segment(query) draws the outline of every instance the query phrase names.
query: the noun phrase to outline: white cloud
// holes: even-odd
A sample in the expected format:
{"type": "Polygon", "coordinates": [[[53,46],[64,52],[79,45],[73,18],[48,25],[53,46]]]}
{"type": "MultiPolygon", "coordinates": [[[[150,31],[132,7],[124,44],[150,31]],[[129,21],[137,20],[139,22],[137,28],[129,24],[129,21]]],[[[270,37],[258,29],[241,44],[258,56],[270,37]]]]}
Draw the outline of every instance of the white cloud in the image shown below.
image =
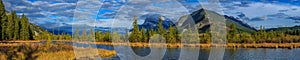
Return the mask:
{"type": "Polygon", "coordinates": [[[235,13],[237,12],[241,12],[245,14],[246,14],[246,16],[250,18],[261,17],[273,14],[279,13],[279,10],[289,10],[286,12],[285,13],[292,16],[295,16],[300,15],[295,12],[300,12],[300,10],[292,10],[292,8],[299,9],[300,9],[300,7],[298,6],[290,5],[286,4],[286,5],[281,4],[277,4],[265,3],[257,2],[255,3],[249,4],[249,7],[235,7],[235,9],[230,9],[224,8],[227,6],[222,7],[226,10],[223,11],[229,12],[226,14],[234,16],[240,15],[235,13]]]}
{"type": "MultiPolygon", "coordinates": [[[[86,8],[79,8],[84,11],[77,11],[77,14],[81,15],[75,17],[79,18],[83,18],[80,20],[86,20],[84,21],[77,21],[73,23],[76,24],[86,24],[95,23],[96,26],[110,26],[112,25],[122,27],[126,27],[131,26],[133,16],[141,16],[147,14],[160,14],[174,20],[174,23],[180,17],[184,15],[189,14],[189,12],[197,10],[200,8],[200,4],[198,2],[194,3],[189,3],[184,0],[108,0],[103,2],[101,10],[102,9],[111,10],[117,12],[108,12],[103,14],[97,15],[104,17],[111,18],[110,20],[98,21],[90,20],[96,18],[85,18],[87,17],[96,16],[97,12],[84,12],[85,9],[89,8],[97,8],[95,9],[96,11],[98,6],[99,8],[99,3],[95,2],[100,0],[92,0],[86,1],[88,0],[82,1],[77,3],[78,0],[40,0],[32,2],[27,0],[22,0],[18,1],[12,0],[4,0],[4,4],[6,5],[6,9],[9,11],[11,10],[15,10],[20,13],[25,13],[33,23],[41,23],[50,20],[56,20],[51,18],[50,16],[55,16],[59,17],[57,19],[64,23],[73,24],[70,20],[74,15],[76,5],[79,5],[86,8]],[[79,4],[83,2],[89,3],[91,4],[79,4]],[[180,1],[181,2],[176,2],[176,1],[180,1]]],[[[253,18],[262,17],[266,17],[269,15],[273,15],[278,13],[282,13],[286,14],[290,16],[299,16],[300,8],[300,6],[285,4],[270,3],[258,2],[244,3],[237,1],[233,1],[235,2],[231,2],[223,4],[221,9],[223,9],[226,15],[234,16],[236,17],[241,13],[236,13],[239,12],[244,13],[245,15],[251,19],[253,18]],[[281,12],[278,10],[288,10],[285,12],[281,12]]],[[[267,18],[272,19],[277,19],[279,18],[269,17],[267,18]]],[[[141,23],[144,21],[141,19],[139,19],[139,23],[141,23]]],[[[90,10],[85,10],[88,11],[90,10]]],[[[283,20],[285,19],[280,19],[283,20]]]]}
{"type": "Polygon", "coordinates": [[[294,20],[290,19],[288,19],[288,17],[295,16],[300,16],[299,11],[300,13],[300,6],[288,4],[272,3],[257,2],[253,2],[249,4],[246,4],[249,6],[245,7],[233,6],[235,4],[240,4],[236,2],[234,3],[228,3],[225,5],[223,5],[224,11],[226,15],[228,15],[236,17],[241,14],[245,14],[246,16],[247,17],[255,21],[248,21],[247,23],[257,28],[258,27],[261,25],[266,26],[266,28],[283,27],[298,25],[300,25],[299,23],[294,23],[294,20]],[[264,18],[262,19],[256,19],[258,18],[264,18]]]}
{"type": "Polygon", "coordinates": [[[127,5],[122,6],[118,12],[117,13],[117,20],[129,20],[134,16],[141,16],[147,14],[160,14],[167,17],[168,18],[170,18],[176,20],[181,16],[188,14],[189,14],[187,9],[178,2],[177,2],[174,0],[154,0],[144,1],[146,0],[138,1],[134,1],[136,0],[127,2],[127,5]]]}

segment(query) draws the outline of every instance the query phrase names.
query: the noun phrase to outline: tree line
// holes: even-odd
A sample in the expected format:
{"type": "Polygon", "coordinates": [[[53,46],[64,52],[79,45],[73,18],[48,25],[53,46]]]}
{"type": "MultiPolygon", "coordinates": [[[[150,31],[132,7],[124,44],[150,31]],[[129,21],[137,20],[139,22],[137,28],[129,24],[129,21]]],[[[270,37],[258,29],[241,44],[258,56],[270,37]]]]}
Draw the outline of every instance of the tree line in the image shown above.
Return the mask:
{"type": "Polygon", "coordinates": [[[24,14],[20,15],[22,16],[17,15],[17,13],[18,12],[14,11],[9,12],[5,10],[5,7],[2,0],[0,0],[0,20],[1,18],[0,25],[0,39],[1,41],[16,40],[45,40],[49,39],[58,40],[72,40],[71,35],[65,33],[56,35],[48,32],[49,31],[44,31],[44,29],[37,29],[40,27],[34,25],[29,22],[27,16],[24,14]],[[41,32],[36,31],[38,30],[41,30],[41,32]]]}
{"type": "Polygon", "coordinates": [[[139,28],[137,23],[137,19],[138,18],[134,17],[133,28],[131,32],[127,29],[125,34],[120,34],[115,31],[111,31],[105,32],[98,31],[94,32],[92,28],[90,26],[89,33],[87,33],[87,28],[85,25],[82,32],[80,34],[78,26],[76,26],[75,31],[75,33],[73,37],[76,40],[80,39],[83,40],[89,39],[91,40],[95,39],[98,42],[112,42],[112,39],[117,39],[113,41],[120,41],[129,40],[131,42],[149,42],[149,39],[155,34],[159,34],[166,38],[164,39],[166,39],[168,43],[175,43],[180,40],[179,39],[178,37],[179,35],[173,26],[170,26],[169,29],[167,29],[163,28],[162,23],[162,19],[159,19],[158,29],[157,30],[151,29],[139,28]]]}
{"type": "Polygon", "coordinates": [[[236,31],[236,28],[234,24],[230,24],[230,29],[227,36],[227,42],[232,43],[289,43],[300,42],[300,30],[295,30],[291,31],[291,30],[282,31],[272,30],[268,31],[262,26],[260,26],[260,28],[257,32],[253,33],[240,32],[236,31]]]}
{"type": "MultiPolygon", "coordinates": [[[[267,31],[262,25],[259,30],[253,33],[239,31],[234,23],[230,23],[229,25],[228,23],[227,34],[226,40],[227,38],[227,43],[289,43],[300,42],[300,30],[296,30],[280,31],[281,32],[274,30],[276,31],[270,30],[272,31],[267,31]]],[[[183,34],[178,33],[178,30],[172,26],[168,29],[163,28],[162,23],[162,19],[159,19],[158,28],[157,30],[152,29],[148,29],[148,30],[142,27],[141,30],[138,26],[136,17],[134,17],[133,27],[131,32],[129,34],[127,29],[125,35],[123,34],[118,34],[118,33],[114,31],[113,33],[109,32],[102,33],[99,31],[98,30],[95,34],[95,37],[96,41],[101,42],[111,42],[112,40],[112,38],[120,38],[120,40],[127,39],[131,42],[149,42],[149,39],[155,34],[159,34],[164,37],[165,37],[167,43],[180,43],[183,34]]],[[[189,39],[201,43],[211,43],[211,34],[208,30],[207,32],[197,34],[198,38],[193,39],[189,39]]]]}
{"type": "MultiPolygon", "coordinates": [[[[169,29],[163,28],[162,21],[162,19],[159,19],[158,28],[157,30],[151,29],[146,29],[142,27],[141,30],[138,26],[136,17],[134,17],[133,27],[130,33],[128,29],[126,29],[126,34],[120,34],[113,30],[107,32],[95,31],[95,33],[91,27],[89,33],[87,33],[87,28],[85,25],[80,35],[79,29],[77,26],[75,30],[75,36],[74,34],[73,38],[87,40],[87,39],[94,40],[98,42],[112,42],[112,39],[118,39],[114,41],[121,41],[128,40],[131,42],[149,42],[150,38],[155,34],[159,34],[159,35],[163,36],[167,43],[178,43],[182,42],[181,37],[182,39],[184,34],[179,33],[177,29],[171,25],[169,29]]],[[[239,31],[234,23],[230,23],[229,25],[228,23],[227,35],[226,39],[227,43],[289,43],[300,42],[300,30],[294,29],[296,30],[291,30],[281,31],[283,30],[278,31],[274,31],[272,30],[268,31],[261,26],[259,30],[256,32],[252,33],[239,31]]],[[[53,40],[72,40],[72,36],[68,34],[60,34],[56,35],[46,32],[44,34],[38,35],[39,39],[49,39],[49,38],[53,40]]],[[[189,38],[189,40],[192,40],[196,42],[203,43],[211,43],[211,33],[208,31],[204,32],[206,33],[201,33],[197,34],[198,38],[192,38],[194,39],[189,38]]],[[[188,32],[192,30],[188,28],[188,32]]],[[[185,36],[192,36],[192,34],[188,35],[185,36]]]]}
{"type": "Polygon", "coordinates": [[[1,32],[0,30],[1,37],[0,35],[0,40],[33,40],[34,38],[34,32],[31,30],[33,30],[29,22],[27,17],[23,14],[21,15],[23,16],[18,16],[16,12],[15,11],[9,12],[8,13],[5,9],[5,7],[2,1],[2,0],[0,2],[0,17],[1,21],[0,22],[1,26],[0,27],[1,32]]]}

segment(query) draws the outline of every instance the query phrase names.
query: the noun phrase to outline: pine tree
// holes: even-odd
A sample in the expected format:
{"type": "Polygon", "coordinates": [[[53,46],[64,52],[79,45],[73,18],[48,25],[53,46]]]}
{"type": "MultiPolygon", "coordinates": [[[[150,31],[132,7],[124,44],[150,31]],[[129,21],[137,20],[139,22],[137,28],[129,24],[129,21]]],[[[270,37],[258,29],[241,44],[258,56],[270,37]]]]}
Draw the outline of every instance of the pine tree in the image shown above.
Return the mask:
{"type": "Polygon", "coordinates": [[[109,31],[105,33],[105,35],[104,39],[106,42],[110,42],[111,40],[111,32],[109,31]]]}
{"type": "Polygon", "coordinates": [[[87,40],[87,29],[86,24],[83,29],[83,31],[80,39],[84,41],[87,40]]]}
{"type": "Polygon", "coordinates": [[[266,34],[267,35],[266,31],[265,31],[263,26],[261,24],[259,31],[258,35],[259,33],[259,42],[261,43],[265,42],[266,38],[267,40],[266,36],[267,38],[266,34]]]}
{"type": "Polygon", "coordinates": [[[22,13],[21,24],[21,30],[20,28],[21,32],[20,30],[20,36],[21,40],[28,40],[30,38],[29,29],[28,30],[29,26],[28,18],[23,14],[22,13]]]}
{"type": "Polygon", "coordinates": [[[79,40],[80,36],[79,34],[79,30],[78,26],[76,26],[75,31],[75,37],[74,38],[75,40],[79,40]]]}
{"type": "Polygon", "coordinates": [[[147,38],[147,36],[145,32],[145,29],[143,27],[140,34],[141,35],[140,40],[141,38],[142,42],[146,42],[147,38]]]}
{"type": "Polygon", "coordinates": [[[265,42],[268,38],[268,33],[265,29],[265,26],[263,32],[264,40],[265,42]]]}
{"type": "Polygon", "coordinates": [[[155,33],[156,32],[152,29],[148,30],[147,31],[147,39],[148,43],[151,38],[155,33]]]}
{"type": "Polygon", "coordinates": [[[51,34],[47,34],[47,38],[48,38],[45,45],[45,51],[50,51],[47,49],[50,49],[52,41],[52,38],[51,34]]]}
{"type": "Polygon", "coordinates": [[[206,43],[209,43],[207,44],[211,43],[211,34],[208,32],[210,31],[206,31],[204,35],[204,40],[205,38],[206,43]]]}
{"type": "Polygon", "coordinates": [[[29,31],[28,29],[29,36],[29,40],[34,40],[34,33],[32,27],[31,29],[31,24],[28,22],[27,21],[28,27],[29,31]]]}
{"type": "Polygon", "coordinates": [[[12,14],[11,13],[7,15],[8,19],[8,23],[7,27],[6,31],[7,29],[7,36],[8,34],[7,38],[8,40],[12,40],[13,34],[14,30],[13,32],[13,25],[14,27],[13,23],[14,25],[14,20],[12,14]]]}
{"type": "Polygon", "coordinates": [[[58,40],[64,40],[65,34],[63,33],[59,33],[58,36],[58,40]]]}
{"type": "Polygon", "coordinates": [[[98,30],[96,33],[95,31],[95,39],[98,43],[99,42],[101,41],[102,43],[101,34],[100,30],[99,32],[98,30]]]}
{"type": "Polygon", "coordinates": [[[137,41],[139,38],[138,34],[139,36],[139,29],[137,21],[137,17],[135,15],[133,24],[134,26],[129,38],[130,42],[137,42],[137,41]]]}
{"type": "Polygon", "coordinates": [[[119,34],[115,31],[114,31],[112,35],[113,39],[118,42],[121,42],[121,38],[119,34]]]}
{"type": "Polygon", "coordinates": [[[1,18],[0,24],[1,24],[0,28],[1,32],[0,30],[1,35],[0,40],[6,40],[7,38],[6,39],[7,35],[6,32],[7,34],[7,29],[6,31],[7,27],[7,23],[8,25],[7,21],[8,23],[7,19],[5,7],[2,1],[2,0],[0,2],[0,20],[1,18]]]}
{"type": "Polygon", "coordinates": [[[246,43],[247,42],[247,38],[246,33],[241,33],[240,35],[240,39],[242,43],[246,43]]]}
{"type": "Polygon", "coordinates": [[[93,27],[90,27],[89,36],[89,40],[95,40],[95,35],[93,29],[93,27]]]}
{"type": "Polygon", "coordinates": [[[230,25],[229,36],[231,36],[227,38],[230,38],[228,40],[233,43],[239,42],[237,40],[237,34],[236,25],[233,23],[231,23],[230,25]]]}
{"type": "Polygon", "coordinates": [[[285,34],[284,33],[280,33],[280,38],[279,43],[283,43],[283,42],[285,39],[285,34]]]}
{"type": "Polygon", "coordinates": [[[259,31],[259,36],[262,37],[263,35],[263,28],[261,24],[259,31]]]}
{"type": "Polygon", "coordinates": [[[255,43],[254,41],[255,44],[257,41],[257,44],[260,38],[259,34],[260,33],[256,32],[252,34],[254,34],[254,39],[255,43]]]}
{"type": "Polygon", "coordinates": [[[171,43],[175,43],[176,41],[175,33],[173,32],[175,32],[173,26],[171,24],[169,28],[169,33],[167,34],[168,36],[168,42],[171,43]]]}
{"type": "Polygon", "coordinates": [[[164,36],[165,32],[164,28],[162,24],[162,17],[159,18],[158,29],[158,33],[163,36],[164,36]]]}
{"type": "Polygon", "coordinates": [[[14,33],[13,31],[14,35],[13,40],[16,40],[20,38],[20,19],[17,15],[15,11],[13,11],[12,14],[13,18],[15,22],[14,23],[14,33]]]}
{"type": "Polygon", "coordinates": [[[143,34],[139,29],[139,32],[137,36],[137,41],[135,42],[142,42],[143,40],[143,34]]]}

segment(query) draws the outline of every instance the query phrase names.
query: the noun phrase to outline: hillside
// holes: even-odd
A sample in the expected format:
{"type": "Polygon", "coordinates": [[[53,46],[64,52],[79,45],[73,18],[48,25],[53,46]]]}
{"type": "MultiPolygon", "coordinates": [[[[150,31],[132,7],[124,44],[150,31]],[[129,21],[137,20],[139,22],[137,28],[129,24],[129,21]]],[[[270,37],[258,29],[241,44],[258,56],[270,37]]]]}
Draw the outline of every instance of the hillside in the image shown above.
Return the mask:
{"type": "Polygon", "coordinates": [[[140,17],[145,17],[145,22],[143,24],[139,25],[140,30],[141,29],[144,28],[148,30],[149,29],[157,30],[158,29],[159,19],[161,16],[163,18],[162,22],[162,26],[166,29],[167,29],[171,26],[172,26],[176,25],[171,21],[172,20],[159,14],[146,14],[148,15],[144,15],[140,17]]]}
{"type": "Polygon", "coordinates": [[[300,26],[295,26],[291,27],[285,27],[273,28],[265,30],[270,32],[271,31],[278,32],[282,32],[292,34],[299,34],[300,32],[300,26]]]}
{"type": "Polygon", "coordinates": [[[47,31],[46,31],[40,27],[29,22],[29,20],[25,14],[19,15],[18,15],[16,11],[5,11],[7,10],[3,7],[5,7],[1,0],[0,3],[0,25],[1,23],[0,28],[0,36],[1,34],[0,39],[1,41],[6,40],[33,40],[39,35],[43,33],[47,33],[47,31]]]}
{"type": "Polygon", "coordinates": [[[34,24],[30,23],[30,28],[34,29],[32,31],[35,33],[34,36],[37,36],[43,33],[47,32],[47,33],[49,32],[39,26],[34,24]]]}
{"type": "Polygon", "coordinates": [[[220,18],[224,17],[226,20],[226,26],[229,27],[230,23],[234,23],[236,25],[238,32],[249,32],[249,33],[257,31],[254,28],[247,24],[239,20],[225,15],[225,16],[219,14],[215,12],[203,9],[199,9],[201,10],[198,10],[188,15],[185,15],[180,18],[177,24],[177,26],[183,26],[181,27],[188,26],[190,22],[195,22],[195,24],[199,32],[199,33],[203,33],[209,30],[211,26],[212,22],[209,21],[208,18],[220,18]]]}

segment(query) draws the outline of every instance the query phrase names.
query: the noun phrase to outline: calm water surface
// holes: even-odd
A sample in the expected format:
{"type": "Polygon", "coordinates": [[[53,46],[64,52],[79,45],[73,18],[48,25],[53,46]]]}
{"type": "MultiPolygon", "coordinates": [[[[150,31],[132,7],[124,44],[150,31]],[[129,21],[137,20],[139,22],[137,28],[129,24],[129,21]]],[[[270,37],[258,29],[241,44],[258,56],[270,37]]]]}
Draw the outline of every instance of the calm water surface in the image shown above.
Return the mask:
{"type": "MultiPolygon", "coordinates": [[[[286,49],[280,48],[276,49],[266,48],[230,48],[226,48],[225,51],[223,58],[223,60],[300,60],[300,48],[292,49],[286,49]]],[[[162,60],[177,60],[179,57],[181,50],[180,48],[168,48],[162,60]]],[[[208,60],[210,51],[210,49],[208,48],[204,49],[197,50],[193,49],[188,49],[189,52],[198,52],[199,56],[198,60],[208,60]]],[[[131,47],[132,49],[137,55],[142,56],[147,56],[151,51],[151,49],[150,48],[136,47],[131,47]]],[[[112,46],[98,44],[93,46],[94,48],[98,48],[110,50],[114,50],[114,47],[112,46]]],[[[107,58],[103,60],[120,60],[120,59],[117,55],[117,57],[107,58]]],[[[73,43],[74,46],[74,44],[81,47],[89,47],[89,46],[85,44],[73,43]]],[[[125,55],[127,54],[116,53],[119,55],[125,55]]],[[[73,44],[69,42],[68,44],[73,44]]],[[[118,47],[123,47],[121,46],[120,46],[118,47]]]]}
{"type": "MultiPolygon", "coordinates": [[[[279,48],[279,49],[261,48],[235,48],[237,49],[231,48],[226,48],[225,51],[224,55],[223,60],[300,60],[300,48],[294,49],[285,49],[279,48]]],[[[168,48],[166,52],[164,58],[163,56],[162,60],[177,60],[179,57],[181,49],[177,48],[168,48]]],[[[192,52],[199,52],[199,56],[198,60],[208,60],[210,51],[210,49],[206,48],[208,49],[199,49],[201,50],[190,49],[187,51],[192,52]]],[[[149,48],[136,47],[132,47],[133,50],[137,55],[142,56],[147,56],[151,51],[151,49],[149,48]]],[[[100,46],[100,48],[108,49],[113,50],[113,48],[112,46],[98,45],[96,46],[100,46]],[[106,47],[103,47],[104,46],[106,47]]],[[[120,58],[118,57],[114,57],[112,58],[108,58],[109,60],[111,59],[116,60],[120,60],[120,58]]],[[[117,55],[127,55],[125,54],[120,54],[120,53],[117,55]]]]}

